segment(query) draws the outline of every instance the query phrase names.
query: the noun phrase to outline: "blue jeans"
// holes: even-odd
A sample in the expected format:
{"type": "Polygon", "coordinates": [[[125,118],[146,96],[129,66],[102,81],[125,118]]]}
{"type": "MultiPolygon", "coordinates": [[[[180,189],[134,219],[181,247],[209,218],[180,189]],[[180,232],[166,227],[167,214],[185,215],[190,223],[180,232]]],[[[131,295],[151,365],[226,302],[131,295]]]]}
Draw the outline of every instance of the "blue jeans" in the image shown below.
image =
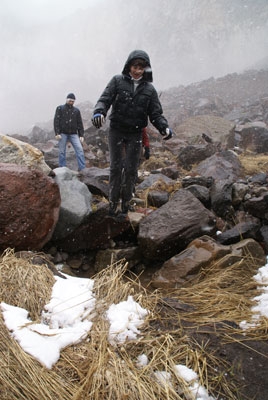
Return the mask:
{"type": "Polygon", "coordinates": [[[85,168],[85,159],[83,149],[78,134],[67,134],[61,133],[61,138],[59,142],[59,167],[65,167],[66,165],[66,150],[67,140],[71,143],[73,147],[75,152],[78,165],[78,170],[81,170],[85,168]]]}

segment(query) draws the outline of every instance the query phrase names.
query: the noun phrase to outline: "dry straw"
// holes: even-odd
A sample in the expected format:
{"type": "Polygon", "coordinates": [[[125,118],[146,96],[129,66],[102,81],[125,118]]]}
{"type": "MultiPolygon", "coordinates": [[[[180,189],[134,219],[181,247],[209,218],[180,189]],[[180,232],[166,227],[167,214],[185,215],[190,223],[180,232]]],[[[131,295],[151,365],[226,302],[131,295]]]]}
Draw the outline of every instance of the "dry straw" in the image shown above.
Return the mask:
{"type": "MultiPolygon", "coordinates": [[[[105,269],[94,277],[94,292],[97,304],[95,314],[90,316],[93,326],[87,338],[77,345],[70,346],[62,351],[60,359],[51,370],[47,370],[40,363],[24,352],[12,338],[4,325],[2,315],[0,319],[0,349],[1,353],[0,366],[0,398],[4,400],[89,400],[121,400],[125,399],[134,400],[195,400],[188,386],[175,372],[175,366],[182,363],[199,374],[200,384],[205,386],[212,395],[230,399],[237,399],[235,386],[228,382],[224,373],[231,367],[208,352],[206,345],[200,345],[187,334],[180,321],[180,312],[165,306],[165,302],[158,291],[150,293],[143,289],[136,277],[126,278],[127,263],[122,259],[105,269]],[[136,301],[150,312],[137,340],[114,346],[110,345],[108,336],[109,326],[105,314],[111,304],[126,300],[131,294],[136,301]],[[148,363],[142,366],[137,366],[137,358],[142,355],[147,355],[148,363]]],[[[43,305],[49,300],[54,280],[51,271],[45,266],[36,266],[16,257],[11,249],[3,254],[0,264],[1,301],[27,308],[33,318],[39,319],[43,305]]],[[[214,294],[221,303],[219,308],[225,308],[229,318],[239,316],[236,307],[232,307],[233,313],[228,308],[231,303],[228,299],[228,295],[220,294],[221,282],[225,281],[225,290],[229,292],[227,282],[232,282],[236,273],[242,271],[225,271],[223,279],[209,270],[206,284],[210,289],[205,287],[205,282],[196,282],[191,293],[190,287],[179,292],[185,302],[192,305],[194,310],[184,314],[192,324],[197,320],[202,323],[214,319],[226,318],[223,310],[217,314],[210,303],[214,294]],[[206,314],[202,309],[199,301],[206,305],[206,314]],[[218,289],[211,290],[214,285],[218,289]]],[[[236,302],[240,302],[240,309],[246,309],[250,299],[241,302],[242,288],[237,291],[236,302]]],[[[246,278],[242,278],[242,284],[246,289],[246,278]]]]}
{"type": "Polygon", "coordinates": [[[252,257],[248,255],[241,261],[236,262],[229,267],[219,268],[217,261],[209,268],[204,268],[198,275],[182,288],[174,292],[173,295],[192,307],[192,311],[184,317],[190,320],[194,320],[200,325],[205,323],[218,322],[225,320],[232,321],[238,323],[244,320],[249,320],[252,316],[251,307],[254,305],[253,298],[260,293],[257,288],[257,284],[253,277],[257,272],[258,268],[252,257]]]}

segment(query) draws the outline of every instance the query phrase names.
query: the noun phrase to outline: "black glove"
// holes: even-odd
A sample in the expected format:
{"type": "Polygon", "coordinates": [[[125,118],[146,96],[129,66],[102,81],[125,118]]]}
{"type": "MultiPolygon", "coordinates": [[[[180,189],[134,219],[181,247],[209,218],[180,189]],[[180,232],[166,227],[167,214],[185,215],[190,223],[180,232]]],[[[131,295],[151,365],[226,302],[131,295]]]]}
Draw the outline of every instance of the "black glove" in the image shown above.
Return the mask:
{"type": "Polygon", "coordinates": [[[105,119],[103,115],[100,113],[96,113],[98,114],[94,114],[94,115],[91,121],[92,121],[92,124],[97,128],[101,128],[104,123],[105,119]]]}
{"type": "Polygon", "coordinates": [[[150,157],[150,148],[149,147],[145,147],[144,152],[144,156],[147,161],[150,157]]]}
{"type": "Polygon", "coordinates": [[[170,140],[168,139],[172,138],[173,134],[172,130],[170,128],[166,128],[161,132],[159,133],[163,136],[163,140],[170,140]]]}

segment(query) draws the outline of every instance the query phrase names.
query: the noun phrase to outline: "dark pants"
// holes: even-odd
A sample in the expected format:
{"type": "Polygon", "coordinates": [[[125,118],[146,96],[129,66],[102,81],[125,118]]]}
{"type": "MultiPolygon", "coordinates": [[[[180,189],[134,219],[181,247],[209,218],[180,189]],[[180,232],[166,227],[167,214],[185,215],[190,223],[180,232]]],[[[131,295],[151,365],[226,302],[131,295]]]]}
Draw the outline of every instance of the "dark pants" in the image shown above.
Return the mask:
{"type": "Polygon", "coordinates": [[[131,200],[135,185],[136,177],[140,159],[140,154],[142,146],[142,132],[129,133],[126,131],[120,131],[110,127],[109,136],[110,166],[109,191],[109,201],[115,204],[118,203],[121,195],[122,204],[130,201],[131,200]]]}

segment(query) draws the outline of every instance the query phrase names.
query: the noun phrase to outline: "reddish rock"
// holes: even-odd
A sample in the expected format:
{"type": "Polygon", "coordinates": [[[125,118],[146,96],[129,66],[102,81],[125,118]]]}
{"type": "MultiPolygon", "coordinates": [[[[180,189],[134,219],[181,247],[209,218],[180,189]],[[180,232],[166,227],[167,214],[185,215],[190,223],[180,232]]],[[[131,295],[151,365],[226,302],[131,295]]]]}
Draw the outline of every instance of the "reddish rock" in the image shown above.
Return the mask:
{"type": "Polygon", "coordinates": [[[9,247],[19,250],[40,250],[50,239],[58,219],[61,199],[58,185],[49,177],[40,171],[27,168],[13,164],[0,163],[0,250],[4,250],[9,247]]]}
{"type": "Polygon", "coordinates": [[[229,246],[225,246],[218,243],[213,239],[205,235],[192,241],[185,250],[166,261],[160,269],[153,274],[151,281],[152,288],[163,288],[168,289],[181,287],[195,275],[200,274],[201,278],[201,270],[208,270],[211,268],[224,269],[238,262],[247,270],[250,268],[256,269],[264,265],[266,260],[265,254],[260,244],[252,239],[243,240],[236,244],[229,246]]]}

